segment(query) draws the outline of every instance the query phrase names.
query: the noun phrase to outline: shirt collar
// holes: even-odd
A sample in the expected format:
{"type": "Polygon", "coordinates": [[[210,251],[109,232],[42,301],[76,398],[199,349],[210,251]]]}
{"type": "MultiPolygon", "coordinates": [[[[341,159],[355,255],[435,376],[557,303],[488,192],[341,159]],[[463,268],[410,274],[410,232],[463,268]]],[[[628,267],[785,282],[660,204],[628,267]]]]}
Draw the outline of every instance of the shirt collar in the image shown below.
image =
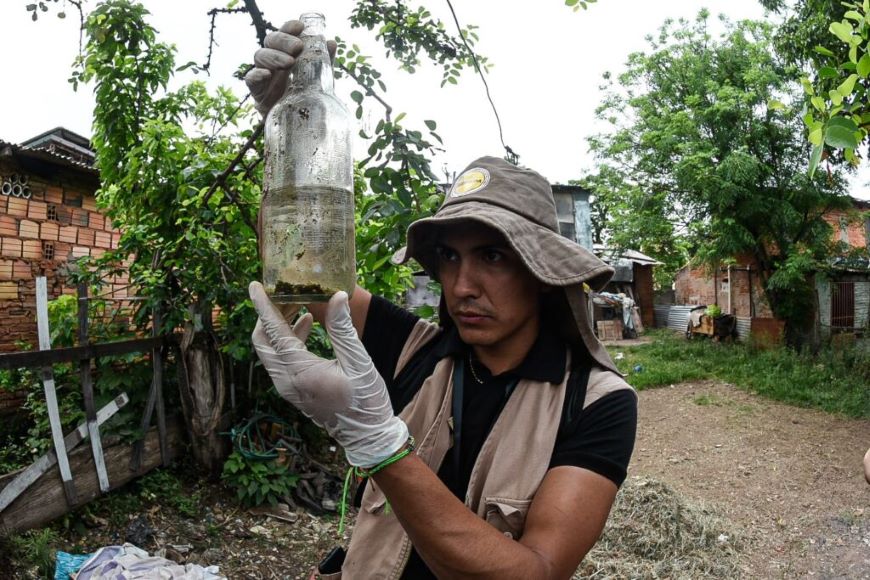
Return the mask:
{"type": "MultiPolygon", "coordinates": [[[[558,384],[564,380],[566,362],[566,346],[554,331],[543,327],[524,360],[514,369],[502,374],[515,376],[519,378],[558,384]]],[[[471,347],[462,341],[455,326],[451,325],[445,330],[446,336],[436,348],[436,352],[439,359],[449,356],[465,356],[471,351],[471,347]]]]}

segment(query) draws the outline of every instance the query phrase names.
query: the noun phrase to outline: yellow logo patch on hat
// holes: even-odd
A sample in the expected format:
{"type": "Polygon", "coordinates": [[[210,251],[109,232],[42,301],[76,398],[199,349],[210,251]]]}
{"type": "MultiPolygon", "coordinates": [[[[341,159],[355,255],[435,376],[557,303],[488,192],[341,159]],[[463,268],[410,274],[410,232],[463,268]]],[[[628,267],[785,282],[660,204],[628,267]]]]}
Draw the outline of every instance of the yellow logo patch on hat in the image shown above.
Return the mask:
{"type": "Polygon", "coordinates": [[[480,191],[487,186],[490,180],[490,174],[487,169],[478,167],[467,170],[458,178],[452,187],[449,196],[452,197],[459,197],[480,191]]]}

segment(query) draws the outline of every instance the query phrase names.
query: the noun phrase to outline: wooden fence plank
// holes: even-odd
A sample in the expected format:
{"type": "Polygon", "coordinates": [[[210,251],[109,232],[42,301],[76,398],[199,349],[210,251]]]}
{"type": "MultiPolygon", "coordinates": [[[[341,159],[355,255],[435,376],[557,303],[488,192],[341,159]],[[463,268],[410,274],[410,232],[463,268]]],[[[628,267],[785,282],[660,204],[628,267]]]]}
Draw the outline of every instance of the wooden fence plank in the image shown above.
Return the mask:
{"type": "MultiPolygon", "coordinates": [[[[49,470],[33,485],[4,511],[0,515],[0,534],[18,532],[42,525],[66,513],[69,509],[65,502],[60,480],[55,470],[49,470]]],[[[132,472],[128,469],[131,452],[131,446],[122,444],[105,447],[106,464],[113,490],[132,480],[145,474],[161,464],[157,431],[152,429],[146,437],[144,460],[139,472],[132,472]]],[[[79,448],[69,455],[82,501],[89,501],[100,496],[92,457],[89,449],[79,448]]],[[[183,428],[179,420],[168,421],[168,444],[170,459],[178,456],[183,448],[183,428]]],[[[0,478],[0,487],[4,486],[6,478],[0,478]]]]}
{"type": "MultiPolygon", "coordinates": [[[[162,353],[160,348],[153,348],[152,353],[153,375],[153,382],[156,386],[157,396],[156,404],[157,416],[157,422],[161,453],[164,462],[164,466],[168,466],[169,464],[166,434],[166,423],[165,410],[162,391],[163,391],[163,366],[162,353]]],[[[152,332],[154,336],[159,336],[161,325],[162,327],[162,313],[159,307],[154,309],[152,321],[152,332]]]]}
{"type": "MultiPolygon", "coordinates": [[[[67,500],[70,506],[77,505],[77,494],[70,469],[65,447],[52,369],[49,365],[42,368],[42,377],[53,442],[67,500]]],[[[47,285],[45,276],[39,276],[36,281],[37,320],[39,349],[45,351],[51,349],[50,340],[47,301],[47,285]]]]}
{"type": "MultiPolygon", "coordinates": [[[[13,480],[0,491],[0,513],[45,472],[57,463],[57,456],[53,451],[49,451],[23,470],[10,474],[15,476],[13,480]]],[[[129,401],[126,393],[122,393],[112,401],[100,409],[97,413],[97,423],[102,424],[112,416],[129,401]]],[[[88,436],[87,422],[83,422],[73,431],[64,438],[65,449],[69,452],[88,436]]]]}
{"type": "MultiPolygon", "coordinates": [[[[79,362],[81,384],[90,441],[101,491],[106,494],[110,489],[103,456],[102,444],[99,431],[94,400],[91,370],[91,359],[86,359],[79,362]]],[[[87,298],[88,288],[86,284],[78,284],[78,340],[80,346],[86,346],[88,342],[88,305],[87,298]]]]}
{"type": "Polygon", "coordinates": [[[38,367],[70,362],[76,362],[86,359],[120,355],[138,352],[146,352],[159,345],[169,344],[177,339],[175,335],[164,336],[87,345],[77,347],[53,349],[49,351],[32,351],[0,354],[0,370],[38,367]]]}

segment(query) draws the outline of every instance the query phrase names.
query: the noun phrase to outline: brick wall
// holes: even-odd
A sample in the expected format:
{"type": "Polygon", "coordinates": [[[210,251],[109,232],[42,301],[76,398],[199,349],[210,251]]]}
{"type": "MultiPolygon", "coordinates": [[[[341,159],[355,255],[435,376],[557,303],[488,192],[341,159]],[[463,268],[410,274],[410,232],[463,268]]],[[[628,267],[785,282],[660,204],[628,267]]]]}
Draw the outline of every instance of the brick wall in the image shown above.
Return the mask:
{"type": "Polygon", "coordinates": [[[742,317],[753,316],[753,308],[755,317],[772,317],[772,313],[766,300],[756,266],[748,261],[731,268],[730,274],[726,268],[715,272],[703,267],[685,267],[677,273],[674,284],[676,303],[706,305],[718,304],[724,313],[728,312],[730,289],[730,308],[732,314],[742,317]],[[745,270],[748,265],[752,270],[751,275],[745,270]]]}
{"type": "MultiPolygon", "coordinates": [[[[0,164],[0,180],[11,174],[28,175],[31,194],[29,199],[0,195],[0,352],[19,350],[15,343],[20,341],[37,345],[35,305],[35,277],[45,275],[48,280],[49,299],[65,294],[75,294],[75,288],[67,285],[65,272],[69,263],[79,257],[102,255],[106,250],[116,248],[120,237],[118,230],[114,229],[110,220],[97,212],[93,187],[82,185],[83,181],[72,172],[56,174],[49,177],[33,175],[11,163],[0,164]]],[[[117,297],[126,296],[126,275],[111,281],[109,287],[118,291],[117,297]]]]}
{"type": "Polygon", "coordinates": [[[868,233],[866,223],[861,223],[849,222],[846,213],[839,210],[827,212],[824,218],[833,228],[833,239],[836,241],[842,241],[848,243],[850,247],[859,248],[867,248],[870,242],[867,238],[868,233]]]}

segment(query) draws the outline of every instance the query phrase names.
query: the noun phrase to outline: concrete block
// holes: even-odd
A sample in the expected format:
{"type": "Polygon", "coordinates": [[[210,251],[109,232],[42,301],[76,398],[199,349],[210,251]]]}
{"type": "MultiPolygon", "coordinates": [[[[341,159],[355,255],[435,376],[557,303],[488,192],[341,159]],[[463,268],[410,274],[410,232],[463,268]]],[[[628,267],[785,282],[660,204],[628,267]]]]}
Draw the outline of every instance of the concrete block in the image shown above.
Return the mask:
{"type": "Polygon", "coordinates": [[[5,237],[0,240],[0,255],[6,257],[19,258],[21,257],[22,241],[16,238],[5,237]]]}
{"type": "Polygon", "coordinates": [[[78,228],[75,226],[64,226],[59,228],[59,241],[68,243],[73,244],[77,243],[78,232],[78,228]]]}
{"type": "Polygon", "coordinates": [[[94,244],[98,247],[107,249],[111,247],[111,236],[108,232],[100,231],[95,231],[95,237],[94,244]]]}
{"type": "Polygon", "coordinates": [[[0,236],[18,237],[18,220],[12,216],[4,215],[0,215],[0,236]]]}
{"type": "Polygon", "coordinates": [[[33,275],[30,263],[22,260],[17,260],[13,262],[13,279],[18,280],[29,280],[33,279],[33,275]]]}
{"type": "Polygon", "coordinates": [[[28,206],[28,217],[32,219],[41,221],[47,219],[47,204],[43,202],[39,201],[30,200],[28,206]]]}
{"type": "Polygon", "coordinates": [[[7,197],[7,214],[12,216],[21,217],[26,217],[27,213],[28,201],[20,198],[11,197],[7,197]]]}
{"type": "Polygon", "coordinates": [[[20,221],[19,226],[19,237],[24,238],[35,239],[39,239],[39,225],[37,222],[25,219],[20,221]]]}
{"type": "Polygon", "coordinates": [[[105,230],[105,220],[104,216],[96,212],[91,212],[89,215],[89,227],[96,230],[105,230]]]}
{"type": "Polygon", "coordinates": [[[43,257],[42,248],[42,243],[38,240],[24,240],[22,243],[22,257],[28,259],[40,259],[43,257]]]}
{"type": "Polygon", "coordinates": [[[51,222],[44,222],[40,224],[40,239],[44,240],[53,241],[57,241],[59,236],[59,225],[55,223],[51,222]]]}
{"type": "Polygon", "coordinates": [[[18,300],[18,284],[15,282],[0,282],[0,300],[18,300]]]}
{"type": "Polygon", "coordinates": [[[94,237],[95,231],[88,228],[79,228],[78,234],[78,238],[77,243],[81,246],[94,246],[94,237]]]}
{"type": "Polygon", "coordinates": [[[45,192],[45,201],[49,203],[61,204],[63,201],[63,191],[61,187],[53,186],[47,186],[45,192]]]}
{"type": "Polygon", "coordinates": [[[0,259],[0,280],[5,280],[3,281],[11,280],[13,276],[13,261],[11,260],[0,259]]]}

